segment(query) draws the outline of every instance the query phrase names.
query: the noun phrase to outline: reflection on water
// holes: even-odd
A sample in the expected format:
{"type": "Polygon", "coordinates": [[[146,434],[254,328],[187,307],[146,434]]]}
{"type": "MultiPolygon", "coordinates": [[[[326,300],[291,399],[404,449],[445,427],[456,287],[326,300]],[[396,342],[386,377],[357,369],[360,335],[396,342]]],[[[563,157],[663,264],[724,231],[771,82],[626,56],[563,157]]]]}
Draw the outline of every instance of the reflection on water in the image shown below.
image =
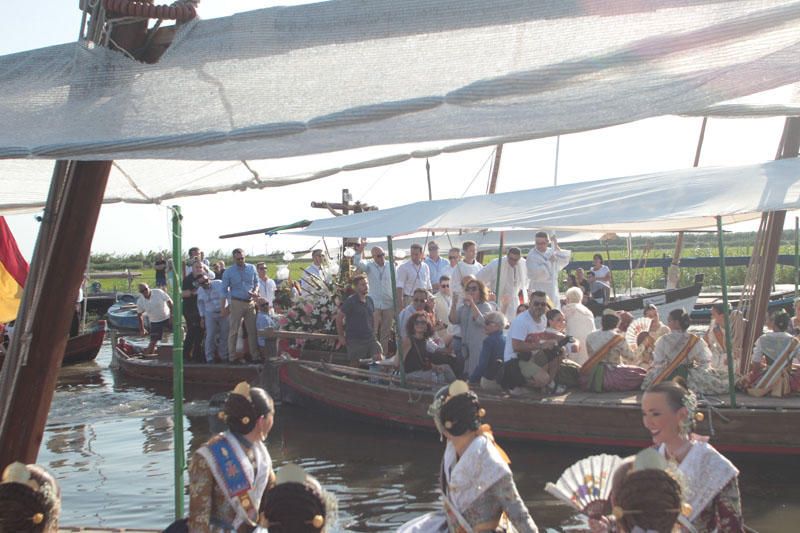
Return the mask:
{"type": "MultiPolygon", "coordinates": [[[[97,362],[63,369],[48,421],[39,461],[53,471],[63,488],[62,524],[67,525],[161,528],[171,521],[173,510],[172,406],[169,387],[131,383],[109,371],[110,349],[104,345],[97,362]]],[[[340,531],[391,531],[404,521],[437,507],[436,481],[443,445],[433,434],[395,431],[335,419],[288,406],[279,406],[275,426],[267,444],[276,466],[291,460],[302,465],[340,499],[340,531]]],[[[748,523],[762,532],[793,531],[800,518],[800,485],[797,481],[800,458],[732,457],[741,471],[742,494],[748,523]]],[[[503,442],[511,460],[518,488],[540,526],[568,530],[582,524],[567,508],[543,492],[544,483],[556,480],[564,469],[578,459],[601,450],[562,449],[557,447],[503,442]]],[[[199,447],[220,425],[206,397],[195,395],[185,405],[185,441],[188,455],[199,447]]]]}

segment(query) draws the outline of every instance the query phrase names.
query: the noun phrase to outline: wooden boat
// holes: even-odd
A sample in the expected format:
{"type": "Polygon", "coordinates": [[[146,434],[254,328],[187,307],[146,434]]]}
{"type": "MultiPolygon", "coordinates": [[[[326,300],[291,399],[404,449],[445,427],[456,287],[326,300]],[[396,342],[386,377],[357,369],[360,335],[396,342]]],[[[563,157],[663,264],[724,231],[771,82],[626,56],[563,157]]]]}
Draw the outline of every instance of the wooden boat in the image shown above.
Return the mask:
{"type": "Polygon", "coordinates": [[[125,293],[117,296],[116,302],[109,307],[107,314],[108,321],[111,326],[116,329],[133,330],[138,330],[139,328],[136,304],[137,296],[133,294],[125,293]]]}
{"type": "MultiPolygon", "coordinates": [[[[648,433],[642,426],[640,406],[641,394],[637,392],[619,393],[570,392],[556,396],[543,396],[532,393],[523,397],[508,397],[504,395],[479,392],[481,402],[487,413],[486,420],[499,437],[522,441],[584,445],[641,448],[651,445],[648,433]]],[[[435,390],[428,384],[408,382],[406,388],[401,387],[396,377],[325,363],[294,361],[282,364],[279,371],[283,401],[313,405],[335,414],[411,429],[434,430],[434,424],[427,412],[435,390]]],[[[702,408],[705,418],[697,427],[697,433],[711,436],[710,442],[720,450],[732,452],[778,454],[800,454],[800,434],[796,429],[800,423],[800,397],[782,398],[756,398],[740,395],[736,398],[740,407],[730,408],[726,398],[709,398],[702,408]]]]}
{"type": "MultiPolygon", "coordinates": [[[[784,291],[770,295],[770,298],[767,307],[768,313],[783,309],[791,313],[794,307],[794,290],[790,291],[784,291]]],[[[722,303],[721,296],[710,302],[708,300],[702,301],[702,294],[701,297],[695,304],[694,308],[690,313],[691,320],[696,323],[708,323],[711,319],[711,306],[715,303],[722,303]]],[[[731,309],[737,309],[739,305],[739,299],[734,299],[730,301],[731,309]]]]}
{"type": "Polygon", "coordinates": [[[660,315],[665,318],[672,309],[682,308],[688,312],[693,309],[701,291],[704,277],[701,273],[695,276],[693,285],[686,287],[645,293],[631,298],[614,300],[603,306],[590,307],[597,318],[601,316],[603,311],[608,308],[618,311],[627,311],[635,317],[641,317],[645,305],[652,304],[658,307],[660,315]]]}
{"type": "MultiPolygon", "coordinates": [[[[84,333],[68,339],[61,366],[67,366],[86,362],[94,360],[97,356],[104,340],[106,331],[106,322],[102,320],[92,324],[84,333]]],[[[4,360],[4,354],[0,354],[0,368],[4,360]]]]}

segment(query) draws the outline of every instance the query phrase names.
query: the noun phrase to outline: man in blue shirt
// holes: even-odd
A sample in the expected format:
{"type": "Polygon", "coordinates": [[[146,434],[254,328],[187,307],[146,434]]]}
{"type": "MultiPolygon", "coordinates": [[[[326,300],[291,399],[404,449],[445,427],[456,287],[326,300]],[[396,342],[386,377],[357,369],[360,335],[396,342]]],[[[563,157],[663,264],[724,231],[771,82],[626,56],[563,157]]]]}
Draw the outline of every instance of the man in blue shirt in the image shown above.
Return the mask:
{"type": "Polygon", "coordinates": [[[228,311],[229,317],[228,351],[231,362],[240,362],[241,358],[236,358],[236,342],[239,329],[243,321],[247,334],[249,351],[252,357],[258,357],[256,318],[257,312],[255,301],[257,297],[258,279],[256,268],[251,264],[245,263],[245,255],[241,248],[233,249],[234,265],[226,269],[223,274],[222,289],[229,301],[228,311]]]}
{"type": "Polygon", "coordinates": [[[434,294],[439,291],[439,282],[442,275],[449,274],[448,270],[449,264],[448,260],[442,258],[439,254],[439,246],[434,240],[427,243],[428,255],[424,261],[428,265],[430,272],[430,277],[434,294]]]}
{"type": "Polygon", "coordinates": [[[505,317],[501,312],[493,311],[484,315],[485,329],[486,336],[483,342],[478,364],[468,379],[472,384],[480,384],[481,389],[494,392],[503,391],[496,381],[498,370],[503,364],[505,345],[506,341],[503,334],[506,323],[505,317]]]}

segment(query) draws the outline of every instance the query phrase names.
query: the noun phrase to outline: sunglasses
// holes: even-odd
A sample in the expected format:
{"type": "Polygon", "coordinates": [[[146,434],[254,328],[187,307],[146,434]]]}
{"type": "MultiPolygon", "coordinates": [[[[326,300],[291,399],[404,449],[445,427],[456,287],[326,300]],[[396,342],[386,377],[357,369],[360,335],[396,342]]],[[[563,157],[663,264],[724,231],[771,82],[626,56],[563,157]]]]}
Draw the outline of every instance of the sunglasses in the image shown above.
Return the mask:
{"type": "Polygon", "coordinates": [[[532,304],[530,305],[537,307],[544,307],[547,305],[546,302],[532,302],[532,304]]]}
{"type": "Polygon", "coordinates": [[[385,254],[381,253],[382,254],[376,254],[375,256],[376,258],[380,258],[385,257],[385,254]]]}
{"type": "Polygon", "coordinates": [[[440,288],[448,288],[451,286],[448,284],[442,284],[441,283],[440,288]]]}
{"type": "Polygon", "coordinates": [[[469,286],[465,289],[468,291],[477,291],[480,289],[476,286],[472,285],[473,286],[469,286]]]}
{"type": "Polygon", "coordinates": [[[452,260],[458,260],[458,257],[456,256],[451,256],[447,259],[452,260]]]}
{"type": "Polygon", "coordinates": [[[259,267],[256,269],[261,270],[266,270],[266,268],[264,267],[259,267]]]}
{"type": "Polygon", "coordinates": [[[417,303],[425,303],[426,301],[426,299],[418,299],[416,298],[412,300],[414,301],[412,302],[417,303]]]}

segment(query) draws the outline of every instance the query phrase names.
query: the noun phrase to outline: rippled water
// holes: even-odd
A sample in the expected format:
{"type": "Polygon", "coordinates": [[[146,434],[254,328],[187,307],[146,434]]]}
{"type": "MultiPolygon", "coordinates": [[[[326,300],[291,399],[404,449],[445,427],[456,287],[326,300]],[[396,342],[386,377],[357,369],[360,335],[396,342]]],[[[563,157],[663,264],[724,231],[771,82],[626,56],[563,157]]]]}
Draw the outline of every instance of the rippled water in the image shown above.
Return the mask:
{"type": "MultiPolygon", "coordinates": [[[[173,511],[172,403],[167,389],[130,382],[108,369],[111,348],[106,344],[96,362],[62,369],[38,461],[53,471],[61,485],[63,497],[62,525],[161,528],[170,523],[173,511]]],[[[433,434],[396,431],[350,422],[344,422],[287,405],[278,406],[276,424],[268,440],[268,449],[277,466],[289,460],[301,464],[338,497],[340,509],[339,531],[391,531],[404,521],[437,507],[436,476],[444,447],[433,434]]],[[[762,532],[798,531],[800,520],[800,458],[742,457],[731,457],[741,470],[740,481],[748,524],[762,532]]],[[[582,457],[605,450],[576,449],[542,445],[501,443],[510,455],[517,485],[538,525],[558,529],[573,529],[581,523],[566,506],[559,504],[542,490],[546,482],[555,480],[566,467],[582,457]]],[[[216,418],[209,415],[208,393],[187,401],[184,438],[188,455],[202,445],[217,428],[216,418]]]]}

